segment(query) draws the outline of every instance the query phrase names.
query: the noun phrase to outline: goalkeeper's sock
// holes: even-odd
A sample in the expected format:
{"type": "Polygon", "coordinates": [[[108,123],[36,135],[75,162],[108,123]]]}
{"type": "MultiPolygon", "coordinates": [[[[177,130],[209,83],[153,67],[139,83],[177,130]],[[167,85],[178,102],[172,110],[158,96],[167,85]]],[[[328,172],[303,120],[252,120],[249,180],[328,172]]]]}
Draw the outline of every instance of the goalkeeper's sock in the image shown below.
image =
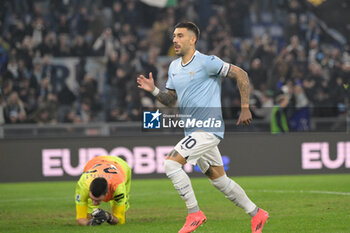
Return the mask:
{"type": "Polygon", "coordinates": [[[254,213],[257,208],[257,207],[248,197],[243,189],[236,182],[224,175],[216,179],[210,181],[214,187],[215,187],[223,193],[229,200],[233,202],[238,206],[244,209],[246,213],[250,214],[254,214],[254,213]]]}
{"type": "Polygon", "coordinates": [[[166,175],[171,179],[173,183],[175,188],[178,192],[181,197],[185,202],[188,209],[188,213],[192,213],[196,212],[200,210],[193,190],[190,179],[183,169],[181,164],[175,161],[171,160],[165,160],[164,164],[166,175]]]}

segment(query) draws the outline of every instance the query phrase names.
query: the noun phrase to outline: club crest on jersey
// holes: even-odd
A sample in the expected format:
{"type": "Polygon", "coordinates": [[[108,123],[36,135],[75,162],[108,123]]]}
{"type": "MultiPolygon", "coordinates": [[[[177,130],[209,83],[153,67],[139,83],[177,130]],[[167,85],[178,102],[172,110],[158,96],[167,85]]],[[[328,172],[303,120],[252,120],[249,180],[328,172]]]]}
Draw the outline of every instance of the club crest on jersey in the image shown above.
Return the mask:
{"type": "Polygon", "coordinates": [[[192,79],[194,78],[194,74],[197,72],[193,71],[195,72],[189,72],[191,80],[192,79]]]}

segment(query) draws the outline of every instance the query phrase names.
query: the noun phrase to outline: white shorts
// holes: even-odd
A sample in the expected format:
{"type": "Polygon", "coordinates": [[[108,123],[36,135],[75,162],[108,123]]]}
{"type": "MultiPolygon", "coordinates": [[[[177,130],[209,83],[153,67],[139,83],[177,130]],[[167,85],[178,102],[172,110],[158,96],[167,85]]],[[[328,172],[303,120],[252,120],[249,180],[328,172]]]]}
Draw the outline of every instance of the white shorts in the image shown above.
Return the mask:
{"type": "Polygon", "coordinates": [[[204,174],[210,166],[223,166],[222,158],[219,150],[217,146],[220,142],[220,139],[212,133],[207,132],[203,131],[195,131],[181,140],[174,148],[180,155],[186,159],[189,164],[193,165],[197,164],[204,174]]]}

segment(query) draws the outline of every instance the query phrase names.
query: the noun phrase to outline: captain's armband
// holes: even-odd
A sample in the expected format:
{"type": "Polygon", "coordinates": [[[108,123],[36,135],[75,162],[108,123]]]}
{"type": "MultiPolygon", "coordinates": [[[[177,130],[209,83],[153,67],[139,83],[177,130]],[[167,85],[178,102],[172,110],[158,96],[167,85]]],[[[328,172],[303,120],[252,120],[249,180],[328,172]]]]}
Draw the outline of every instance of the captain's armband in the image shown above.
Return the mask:
{"type": "Polygon", "coordinates": [[[219,76],[222,77],[227,77],[228,74],[230,69],[231,64],[224,62],[222,67],[219,72],[219,76]]]}

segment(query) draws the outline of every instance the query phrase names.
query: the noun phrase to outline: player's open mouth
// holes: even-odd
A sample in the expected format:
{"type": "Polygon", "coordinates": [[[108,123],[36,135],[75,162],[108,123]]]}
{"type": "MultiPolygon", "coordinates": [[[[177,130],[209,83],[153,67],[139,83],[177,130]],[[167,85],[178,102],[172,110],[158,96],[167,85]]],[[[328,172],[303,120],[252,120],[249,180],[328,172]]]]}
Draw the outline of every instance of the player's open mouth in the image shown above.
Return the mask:
{"type": "Polygon", "coordinates": [[[180,49],[180,45],[174,45],[174,47],[176,50],[180,49]]]}

